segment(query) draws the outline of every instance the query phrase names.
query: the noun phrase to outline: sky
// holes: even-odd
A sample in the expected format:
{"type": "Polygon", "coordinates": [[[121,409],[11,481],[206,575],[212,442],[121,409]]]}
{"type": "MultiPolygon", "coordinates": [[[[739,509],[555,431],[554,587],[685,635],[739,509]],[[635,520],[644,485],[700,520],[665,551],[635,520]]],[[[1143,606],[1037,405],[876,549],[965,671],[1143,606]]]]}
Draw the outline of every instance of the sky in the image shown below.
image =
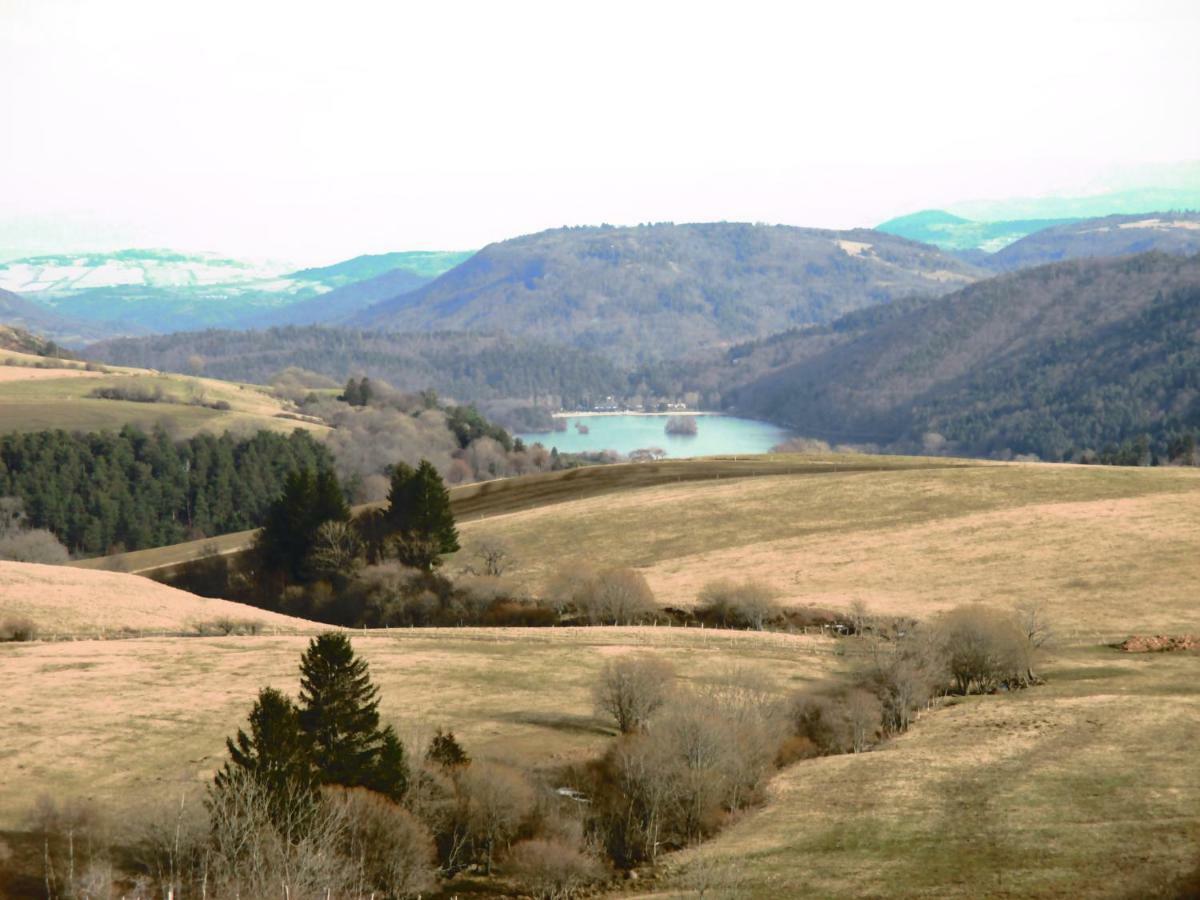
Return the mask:
{"type": "Polygon", "coordinates": [[[0,259],[43,252],[166,247],[317,265],[362,253],[409,249],[465,249],[558,225],[730,220],[830,227],[869,226],[902,213],[972,201],[1090,190],[1110,179],[1200,159],[1199,5],[1194,0],[946,2],[767,3],[654,0],[589,2],[396,2],[237,0],[0,0],[0,259]]]}

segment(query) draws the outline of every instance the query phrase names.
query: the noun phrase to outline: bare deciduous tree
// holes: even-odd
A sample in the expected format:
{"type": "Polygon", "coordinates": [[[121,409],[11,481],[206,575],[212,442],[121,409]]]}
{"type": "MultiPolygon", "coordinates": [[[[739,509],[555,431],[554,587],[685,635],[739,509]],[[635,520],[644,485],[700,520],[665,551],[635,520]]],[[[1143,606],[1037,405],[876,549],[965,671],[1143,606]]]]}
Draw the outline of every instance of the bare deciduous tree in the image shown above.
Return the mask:
{"type": "Polygon", "coordinates": [[[323,523],[319,526],[310,559],[311,565],[315,573],[327,577],[352,575],[362,562],[363,544],[358,531],[352,523],[332,520],[323,523]]]}
{"type": "Polygon", "coordinates": [[[1025,640],[1025,677],[1030,684],[1035,683],[1039,680],[1034,668],[1035,658],[1043,647],[1054,638],[1054,633],[1048,617],[1044,601],[1036,599],[1018,603],[1015,608],[1018,627],[1025,640]]]}
{"type": "Polygon", "coordinates": [[[505,848],[516,835],[520,824],[533,812],[535,805],[535,794],[525,778],[515,770],[494,764],[475,762],[458,775],[459,815],[475,849],[476,860],[483,865],[485,872],[490,875],[496,851],[505,848]]]}
{"type": "Polygon", "coordinates": [[[737,583],[726,578],[707,583],[699,594],[697,613],[724,627],[738,627],[762,631],[768,622],[780,614],[776,591],[769,585],[750,579],[737,583]]]}
{"type": "Polygon", "coordinates": [[[471,574],[480,574],[484,576],[499,577],[514,567],[514,551],[511,542],[501,536],[484,536],[476,539],[468,546],[468,553],[478,566],[478,571],[474,563],[467,568],[471,574]]]}
{"type": "Polygon", "coordinates": [[[672,690],[675,674],[669,663],[653,656],[629,656],[608,661],[604,666],[594,690],[594,699],[598,711],[613,718],[620,732],[628,734],[643,728],[652,715],[662,707],[672,690]]]}

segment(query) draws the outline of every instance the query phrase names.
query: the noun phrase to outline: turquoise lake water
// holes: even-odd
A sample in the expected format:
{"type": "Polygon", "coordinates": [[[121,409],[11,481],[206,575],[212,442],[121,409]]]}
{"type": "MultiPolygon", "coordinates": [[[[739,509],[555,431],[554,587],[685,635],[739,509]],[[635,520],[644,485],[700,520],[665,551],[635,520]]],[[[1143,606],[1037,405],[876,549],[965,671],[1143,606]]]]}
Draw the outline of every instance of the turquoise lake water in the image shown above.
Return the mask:
{"type": "Polygon", "coordinates": [[[664,430],[669,414],[644,416],[626,415],[606,415],[567,417],[567,431],[518,434],[528,445],[538,441],[548,448],[557,447],[560,452],[575,452],[613,450],[623,454],[642,448],[660,448],[673,458],[727,454],[747,454],[768,452],[771,447],[788,439],[791,435],[788,431],[766,422],[727,416],[696,416],[698,432],[695,436],[667,435],[664,430]],[[587,427],[588,434],[580,433],[576,427],[577,422],[587,427]]]}

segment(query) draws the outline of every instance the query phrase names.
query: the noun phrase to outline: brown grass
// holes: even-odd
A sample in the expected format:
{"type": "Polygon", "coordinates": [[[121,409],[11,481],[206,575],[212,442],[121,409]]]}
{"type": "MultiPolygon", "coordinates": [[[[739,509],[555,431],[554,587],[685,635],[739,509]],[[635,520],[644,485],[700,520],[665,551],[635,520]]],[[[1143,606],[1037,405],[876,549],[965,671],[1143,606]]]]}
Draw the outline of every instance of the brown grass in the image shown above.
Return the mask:
{"type": "MultiPolygon", "coordinates": [[[[62,796],[87,795],[117,807],[128,797],[202,790],[224,757],[224,738],[241,726],[259,688],[268,684],[295,696],[304,638],[264,636],[0,645],[0,669],[5,673],[6,727],[0,730],[0,829],[16,825],[25,807],[43,790],[62,796]]],[[[761,672],[783,688],[820,674],[833,658],[826,639],[663,628],[565,628],[556,629],[402,629],[354,636],[355,649],[367,660],[382,694],[381,712],[411,742],[423,747],[437,725],[453,728],[471,754],[539,770],[597,753],[613,732],[610,724],[592,714],[591,685],[608,654],[651,648],[672,662],[684,678],[705,679],[735,665],[761,672]]]]}
{"type": "Polygon", "coordinates": [[[265,630],[313,631],[314,623],[224,600],[204,598],[136,576],[110,572],[88,571],[68,567],[0,561],[0,617],[26,617],[35,622],[43,639],[194,631],[198,625],[224,619],[260,623],[265,630]]]}
{"type": "MultiPolygon", "coordinates": [[[[923,716],[912,732],[873,753],[799,763],[776,778],[768,804],[725,831],[701,856],[720,873],[735,873],[741,897],[1167,897],[1174,879],[1200,861],[1200,773],[1194,743],[1200,731],[1200,653],[1128,654],[1097,643],[1134,633],[1200,631],[1194,596],[1200,567],[1200,472],[1012,465],[689,480],[663,479],[623,491],[615,474],[593,485],[539,483],[534,492],[549,504],[523,511],[520,481],[490,488],[493,517],[460,523],[464,538],[501,533],[519,547],[516,577],[538,590],[554,570],[575,560],[640,567],[664,602],[687,604],[710,578],[751,576],[774,585],[794,604],[846,605],[860,597],[876,610],[927,617],[955,604],[1043,599],[1059,636],[1040,670],[1049,684],[1025,692],[969,698],[923,716]]],[[[302,637],[260,637],[0,646],[9,719],[0,735],[0,825],[12,822],[40,789],[95,795],[106,802],[143,792],[199,789],[222,757],[222,739],[240,725],[257,689],[267,683],[294,693],[302,637]]],[[[781,691],[842,671],[853,659],[832,652],[855,645],[799,636],[644,628],[514,630],[454,629],[363,634],[354,639],[383,690],[383,713],[420,746],[435,724],[455,729],[472,753],[540,770],[596,753],[610,731],[592,712],[588,689],[604,658],[652,646],[692,680],[740,665],[770,676],[781,691]]],[[[657,896],[697,896],[681,890],[700,861],[690,851],[676,856],[657,896]]]]}
{"type": "Polygon", "coordinates": [[[520,565],[511,575],[537,593],[559,567],[580,559],[642,569],[661,603],[689,608],[705,583],[716,578],[755,578],[779,590],[784,603],[845,608],[860,598],[875,612],[923,617],[960,604],[981,601],[1002,605],[1030,599],[1044,600],[1061,628],[1089,642],[1122,638],[1133,628],[1173,633],[1196,622],[1194,586],[1200,578],[1200,471],[1181,469],[1138,469],[1037,465],[1014,465],[860,473],[830,473],[818,478],[767,477],[715,483],[673,484],[542,508],[502,519],[462,524],[464,539],[500,533],[517,545],[520,565]]]}

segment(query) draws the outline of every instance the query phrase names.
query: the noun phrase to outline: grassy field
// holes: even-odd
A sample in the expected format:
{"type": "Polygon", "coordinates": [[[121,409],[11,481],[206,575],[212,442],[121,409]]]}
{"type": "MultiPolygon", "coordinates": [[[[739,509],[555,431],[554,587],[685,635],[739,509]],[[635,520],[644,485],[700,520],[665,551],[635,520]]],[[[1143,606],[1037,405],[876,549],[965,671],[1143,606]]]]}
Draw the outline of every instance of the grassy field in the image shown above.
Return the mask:
{"type": "MultiPolygon", "coordinates": [[[[647,463],[597,466],[502,479],[450,488],[451,505],[457,520],[464,523],[557,505],[583,499],[606,497],[651,486],[727,480],[775,475],[802,476],[854,472],[939,468],[970,463],[911,457],[832,457],[773,455],[676,460],[647,463]]],[[[258,530],[250,530],[164,547],[141,550],[72,562],[73,566],[149,575],[189,564],[214,550],[225,555],[236,554],[250,547],[258,530]]],[[[355,507],[357,513],[379,503],[355,507]]]]}
{"type": "Polygon", "coordinates": [[[504,536],[516,546],[519,565],[511,575],[537,593],[558,569],[578,564],[635,566],[643,571],[662,604],[689,608],[705,582],[722,577],[752,577],[773,585],[787,604],[845,608],[857,598],[875,612],[922,617],[964,603],[983,601],[1003,605],[1028,599],[1043,599],[1063,630],[1087,642],[1115,639],[1133,630],[1195,630],[1200,619],[1195,600],[1200,568],[1200,471],[1022,464],[864,472],[831,470],[818,477],[773,476],[716,482],[675,483],[554,505],[518,514],[460,523],[463,544],[484,536],[504,536]]]}
{"type": "MultiPolygon", "coordinates": [[[[687,884],[689,868],[710,867],[747,897],[1122,897],[1179,896],[1167,889],[1181,873],[1200,865],[1200,775],[1195,740],[1200,731],[1200,655],[1125,655],[1109,648],[1075,647],[1058,650],[1046,671],[1047,685],[1010,696],[974,697],[924,715],[908,734],[873,753],[819,759],[792,767],[776,778],[769,803],[717,837],[701,851],[679,854],[674,883],[687,884]]],[[[696,896],[683,891],[664,890],[661,897],[696,896]]]]}
{"type": "MultiPolygon", "coordinates": [[[[751,576],[775,584],[788,604],[842,607],[859,598],[876,611],[926,618],[957,604],[1042,599],[1057,635],[1041,670],[1048,684],[1028,691],[954,701],[921,717],[912,732],[872,753],[799,763],[776,776],[769,801],[699,850],[677,854],[664,878],[640,886],[638,895],[695,896],[696,879],[733,888],[725,896],[1150,897],[1200,861],[1200,771],[1194,747],[1200,731],[1200,653],[1127,655],[1102,644],[1137,632],[1200,632],[1200,474],[1185,470],[894,462],[892,469],[845,457],[804,462],[786,458],[708,462],[707,478],[668,468],[625,474],[618,468],[557,474],[559,479],[499,482],[455,494],[464,544],[483,535],[504,534],[519,550],[514,577],[536,591],[564,564],[635,565],[645,572],[661,603],[691,605],[700,586],[714,577],[751,576]]],[[[43,789],[107,800],[199,789],[221,759],[222,739],[240,724],[258,687],[267,683],[294,693],[302,637],[262,636],[0,646],[9,727],[0,733],[0,827],[14,825],[24,804],[43,789]]],[[[614,654],[650,647],[673,661],[688,681],[744,666],[769,677],[781,692],[842,671],[853,662],[854,643],[812,637],[657,628],[560,630],[400,630],[354,637],[383,691],[383,713],[419,746],[436,724],[454,728],[473,753],[543,770],[596,753],[609,729],[593,712],[587,690],[600,665],[614,654]]]]}
{"type": "Polygon", "coordinates": [[[148,430],[161,422],[182,438],[204,431],[246,433],[262,430],[289,432],[298,427],[323,433],[328,428],[300,418],[292,418],[280,401],[259,387],[191,376],[162,374],[143,370],[107,366],[105,372],[91,372],[81,369],[82,364],[65,362],[63,369],[44,369],[4,364],[9,359],[23,363],[45,362],[38,357],[0,349],[0,432],[57,429],[86,431],[117,430],[129,423],[148,430]],[[89,397],[96,388],[129,384],[150,393],[159,388],[165,399],[161,402],[139,402],[89,397]],[[216,409],[199,404],[214,404],[226,402],[230,409],[216,409]]]}
{"type": "Polygon", "coordinates": [[[245,627],[252,623],[266,632],[314,632],[314,623],[225,600],[201,597],[144,578],[108,572],[86,571],[69,567],[0,561],[0,623],[8,619],[26,619],[35,623],[43,640],[115,637],[154,633],[158,634],[210,630],[227,621],[245,627]]]}
{"type": "MultiPolygon", "coordinates": [[[[299,656],[308,642],[304,637],[250,637],[147,639],[0,645],[0,667],[5,677],[6,727],[0,731],[0,829],[15,827],[29,800],[45,790],[60,796],[89,796],[119,808],[129,796],[178,796],[178,790],[200,791],[224,757],[224,738],[242,724],[260,686],[269,685],[296,694],[299,656]]],[[[612,733],[607,724],[593,715],[589,692],[598,669],[611,655],[650,648],[674,662],[686,679],[705,679],[735,665],[765,674],[783,690],[819,675],[833,658],[830,640],[813,637],[658,628],[564,628],[560,629],[429,629],[376,632],[354,636],[355,649],[367,660],[382,694],[381,714],[412,742],[422,746],[437,725],[452,727],[472,754],[540,769],[593,755],[612,733]]]]}

